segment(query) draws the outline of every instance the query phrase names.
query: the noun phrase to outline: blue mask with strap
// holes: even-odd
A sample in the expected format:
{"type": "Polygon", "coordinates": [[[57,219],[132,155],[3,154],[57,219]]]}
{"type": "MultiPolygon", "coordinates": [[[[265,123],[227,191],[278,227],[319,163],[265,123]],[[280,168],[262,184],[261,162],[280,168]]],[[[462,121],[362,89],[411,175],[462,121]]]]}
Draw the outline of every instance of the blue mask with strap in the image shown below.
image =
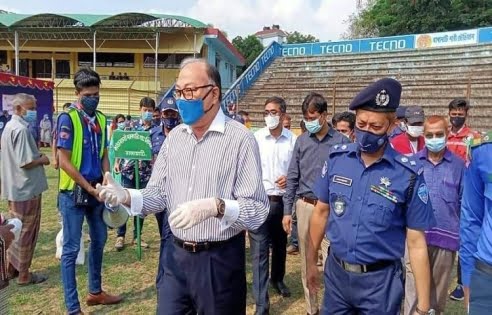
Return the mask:
{"type": "Polygon", "coordinates": [[[388,136],[386,132],[384,134],[378,135],[371,132],[362,130],[356,127],[355,128],[355,134],[356,142],[362,152],[373,153],[377,151],[384,145],[388,142],[388,136]]]}
{"type": "Polygon", "coordinates": [[[23,119],[27,122],[31,123],[36,122],[37,118],[37,111],[35,110],[26,110],[26,114],[23,115],[23,119]]]}
{"type": "Polygon", "coordinates": [[[192,125],[202,118],[205,114],[213,108],[213,104],[209,109],[205,111],[203,107],[204,103],[203,101],[207,98],[210,93],[213,89],[210,89],[205,95],[202,99],[194,99],[190,100],[182,99],[181,98],[176,100],[176,104],[181,117],[184,123],[188,125],[192,125]]]}

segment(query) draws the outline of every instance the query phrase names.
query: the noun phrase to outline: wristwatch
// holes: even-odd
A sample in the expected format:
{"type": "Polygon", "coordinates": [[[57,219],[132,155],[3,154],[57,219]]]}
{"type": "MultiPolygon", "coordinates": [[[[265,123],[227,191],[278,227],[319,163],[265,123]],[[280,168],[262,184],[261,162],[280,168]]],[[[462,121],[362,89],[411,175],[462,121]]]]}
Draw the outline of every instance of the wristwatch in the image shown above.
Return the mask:
{"type": "Polygon", "coordinates": [[[420,315],[435,315],[435,311],[434,309],[430,309],[427,311],[423,311],[418,308],[418,305],[416,308],[416,312],[420,315]]]}
{"type": "Polygon", "coordinates": [[[217,205],[217,213],[216,217],[220,218],[224,215],[225,211],[225,203],[223,199],[218,198],[216,199],[217,205]]]}

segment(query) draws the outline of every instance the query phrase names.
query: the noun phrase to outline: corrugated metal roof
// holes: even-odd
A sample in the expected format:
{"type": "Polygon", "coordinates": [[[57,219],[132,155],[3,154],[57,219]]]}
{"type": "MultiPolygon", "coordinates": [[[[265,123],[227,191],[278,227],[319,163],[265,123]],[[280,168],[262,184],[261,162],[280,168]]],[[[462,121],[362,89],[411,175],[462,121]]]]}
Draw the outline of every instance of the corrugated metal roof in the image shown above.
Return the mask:
{"type": "Polygon", "coordinates": [[[78,14],[69,14],[47,13],[30,15],[13,13],[0,13],[0,27],[35,27],[35,23],[40,23],[44,20],[52,19],[53,17],[66,18],[68,23],[71,20],[75,21],[74,26],[86,27],[109,26],[113,26],[130,17],[137,18],[135,21],[144,22],[149,22],[164,19],[173,19],[189,25],[188,27],[199,28],[207,28],[206,24],[200,21],[187,17],[176,15],[155,14],[139,13],[124,13],[113,15],[78,14]]]}

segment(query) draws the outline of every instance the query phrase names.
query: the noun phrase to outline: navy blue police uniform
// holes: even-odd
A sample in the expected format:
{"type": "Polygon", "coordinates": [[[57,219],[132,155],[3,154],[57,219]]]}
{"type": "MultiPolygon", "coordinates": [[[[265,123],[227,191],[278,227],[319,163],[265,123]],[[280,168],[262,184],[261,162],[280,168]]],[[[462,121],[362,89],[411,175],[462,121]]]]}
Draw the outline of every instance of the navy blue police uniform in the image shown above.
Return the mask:
{"type": "MultiPolygon", "coordinates": [[[[330,251],[324,273],[325,289],[322,314],[398,314],[403,296],[403,276],[401,262],[405,250],[406,229],[428,230],[435,222],[426,184],[422,175],[423,168],[417,159],[399,154],[390,146],[386,140],[383,157],[367,168],[361,158],[361,145],[357,143],[334,146],[315,186],[314,190],[319,200],[331,206],[326,232],[327,238],[331,240],[330,251]]],[[[401,86],[397,81],[390,79],[382,79],[362,91],[355,97],[350,106],[351,110],[362,109],[381,112],[393,112],[398,106],[401,93],[401,86]]]]}

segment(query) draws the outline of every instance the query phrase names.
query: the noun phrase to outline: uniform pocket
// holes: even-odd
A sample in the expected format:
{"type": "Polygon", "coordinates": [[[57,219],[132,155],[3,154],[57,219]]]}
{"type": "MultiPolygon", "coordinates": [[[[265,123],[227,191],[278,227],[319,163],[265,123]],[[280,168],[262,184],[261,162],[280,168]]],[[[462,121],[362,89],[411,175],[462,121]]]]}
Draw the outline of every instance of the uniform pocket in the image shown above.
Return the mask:
{"type": "Polygon", "coordinates": [[[386,228],[390,226],[395,210],[396,204],[390,200],[374,192],[371,192],[368,199],[368,206],[370,210],[371,216],[368,221],[376,226],[386,228]]]}

